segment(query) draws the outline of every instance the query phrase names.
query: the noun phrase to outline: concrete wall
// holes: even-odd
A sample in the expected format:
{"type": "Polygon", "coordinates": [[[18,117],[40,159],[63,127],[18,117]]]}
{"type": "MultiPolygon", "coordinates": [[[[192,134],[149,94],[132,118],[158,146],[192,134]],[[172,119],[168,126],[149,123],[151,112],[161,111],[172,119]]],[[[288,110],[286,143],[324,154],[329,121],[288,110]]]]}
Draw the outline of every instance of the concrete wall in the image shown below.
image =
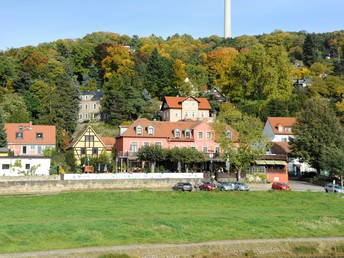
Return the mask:
{"type": "Polygon", "coordinates": [[[173,185],[180,181],[187,181],[193,184],[201,182],[202,179],[136,179],[121,179],[99,180],[56,180],[56,178],[51,178],[47,180],[41,180],[45,177],[25,177],[14,180],[5,180],[1,177],[0,184],[0,195],[27,194],[49,194],[65,192],[78,191],[108,190],[167,190],[171,189],[173,185]]]}

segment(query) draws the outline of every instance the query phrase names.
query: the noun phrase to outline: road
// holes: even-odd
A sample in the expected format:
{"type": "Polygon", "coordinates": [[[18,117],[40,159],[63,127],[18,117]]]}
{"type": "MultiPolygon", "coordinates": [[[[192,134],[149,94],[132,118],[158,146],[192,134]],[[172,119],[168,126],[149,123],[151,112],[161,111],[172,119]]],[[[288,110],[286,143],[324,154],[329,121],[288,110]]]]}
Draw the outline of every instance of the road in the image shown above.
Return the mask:
{"type": "MultiPolygon", "coordinates": [[[[290,180],[288,183],[292,188],[293,191],[302,191],[321,192],[325,192],[323,186],[319,186],[306,182],[302,181],[290,180]]],[[[270,190],[271,188],[271,184],[247,184],[249,185],[251,190],[255,191],[259,191],[270,190]]]]}

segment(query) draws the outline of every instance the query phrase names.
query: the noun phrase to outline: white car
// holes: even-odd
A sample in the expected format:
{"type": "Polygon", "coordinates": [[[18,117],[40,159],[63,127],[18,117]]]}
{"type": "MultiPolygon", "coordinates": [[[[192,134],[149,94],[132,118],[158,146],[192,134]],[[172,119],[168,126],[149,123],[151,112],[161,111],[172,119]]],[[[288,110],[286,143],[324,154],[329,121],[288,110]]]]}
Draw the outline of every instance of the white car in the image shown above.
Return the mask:
{"type": "Polygon", "coordinates": [[[325,187],[324,186],[326,192],[342,193],[344,193],[344,189],[340,186],[335,184],[329,183],[330,184],[326,184],[325,187]]]}

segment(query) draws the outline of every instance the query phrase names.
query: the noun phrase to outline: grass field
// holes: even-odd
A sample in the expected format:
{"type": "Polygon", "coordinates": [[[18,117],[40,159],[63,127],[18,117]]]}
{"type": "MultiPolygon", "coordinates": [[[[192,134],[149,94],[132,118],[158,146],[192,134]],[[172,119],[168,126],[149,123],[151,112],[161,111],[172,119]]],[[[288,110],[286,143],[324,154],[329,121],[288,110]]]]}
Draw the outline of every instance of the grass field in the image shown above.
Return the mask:
{"type": "Polygon", "coordinates": [[[0,196],[0,253],[39,251],[57,249],[65,249],[83,247],[151,243],[185,243],[233,239],[290,238],[313,237],[330,237],[343,236],[344,228],[344,198],[338,195],[332,194],[308,192],[197,192],[186,193],[182,192],[160,192],[142,191],[140,192],[90,192],[68,193],[53,195],[27,196],[0,196]]]}

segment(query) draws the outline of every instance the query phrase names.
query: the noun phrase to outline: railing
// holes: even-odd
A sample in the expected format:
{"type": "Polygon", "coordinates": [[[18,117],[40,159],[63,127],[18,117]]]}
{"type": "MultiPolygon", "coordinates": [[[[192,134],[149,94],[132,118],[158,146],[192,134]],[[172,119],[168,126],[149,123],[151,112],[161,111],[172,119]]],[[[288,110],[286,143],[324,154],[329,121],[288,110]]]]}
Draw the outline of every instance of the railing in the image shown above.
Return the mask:
{"type": "Polygon", "coordinates": [[[124,151],[120,151],[118,154],[118,157],[121,158],[133,158],[131,159],[137,158],[137,152],[132,152],[128,151],[122,152],[124,151]]]}

